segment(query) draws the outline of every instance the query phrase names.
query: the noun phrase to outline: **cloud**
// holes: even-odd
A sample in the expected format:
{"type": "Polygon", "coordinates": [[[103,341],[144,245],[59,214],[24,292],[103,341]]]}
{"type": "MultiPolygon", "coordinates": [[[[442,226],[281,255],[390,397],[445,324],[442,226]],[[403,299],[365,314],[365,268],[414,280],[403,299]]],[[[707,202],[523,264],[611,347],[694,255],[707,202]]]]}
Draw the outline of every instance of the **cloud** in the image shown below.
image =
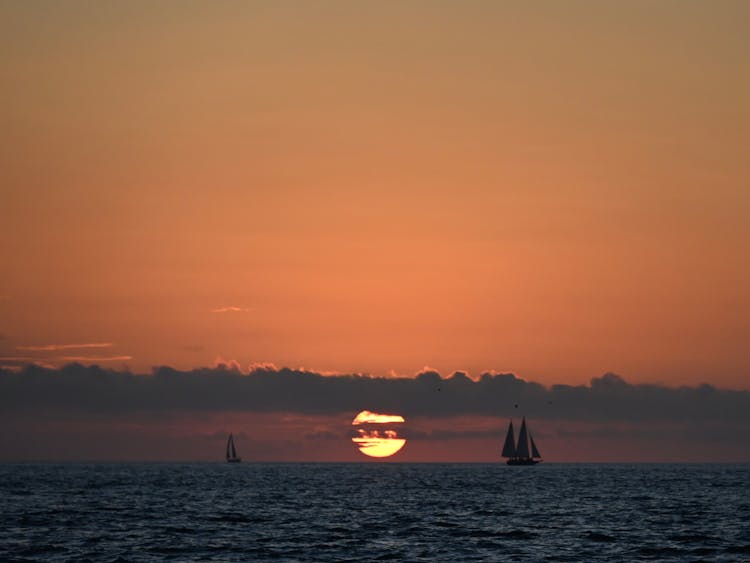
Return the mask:
{"type": "Polygon", "coordinates": [[[558,385],[547,387],[507,374],[486,373],[474,379],[459,371],[446,378],[431,369],[411,378],[375,377],[358,374],[325,375],[310,370],[254,365],[244,372],[233,363],[186,371],[161,366],[144,375],[92,365],[71,364],[58,368],[27,364],[0,368],[0,459],[113,459],[203,459],[223,450],[226,432],[245,428],[256,441],[246,454],[268,460],[353,460],[349,435],[353,416],[362,409],[401,415],[406,419],[403,436],[410,440],[402,459],[415,461],[454,460],[497,461],[508,418],[526,415],[543,454],[554,460],[625,461],[748,461],[750,454],[750,391],[719,389],[706,384],[692,387],[632,384],[614,374],[606,374],[580,386],[558,385]],[[201,442],[203,434],[222,430],[210,444],[201,442]],[[55,444],[55,449],[33,447],[34,444],[55,444]],[[163,444],[184,444],[166,452],[163,444]],[[142,448],[151,439],[153,448],[142,448]]]}
{"type": "Polygon", "coordinates": [[[42,353],[41,355],[0,356],[0,367],[11,368],[17,371],[26,364],[39,366],[53,370],[64,364],[77,363],[83,363],[87,364],[118,361],[128,361],[134,358],[129,355],[112,355],[108,356],[98,355],[93,356],[87,355],[56,355],[43,354],[47,352],[83,349],[101,349],[113,346],[109,341],[100,343],[66,344],[50,344],[34,346],[17,346],[15,349],[27,352],[42,353]]]}
{"type": "Polygon", "coordinates": [[[248,312],[252,309],[242,307],[232,306],[226,306],[222,307],[215,308],[210,311],[213,313],[227,313],[248,312]]]}
{"type": "Polygon", "coordinates": [[[249,365],[249,372],[260,371],[278,371],[277,367],[274,363],[268,362],[254,362],[249,365]]]}
{"type": "Polygon", "coordinates": [[[24,351],[58,351],[74,349],[91,349],[108,348],[113,346],[113,342],[97,342],[95,343],[67,344],[53,344],[37,345],[17,346],[16,349],[24,351]]]}
{"type": "Polygon", "coordinates": [[[233,359],[227,360],[219,356],[215,360],[213,364],[213,368],[218,368],[223,370],[228,369],[240,372],[242,367],[238,361],[233,359]]]}
{"type": "MultiPolygon", "coordinates": [[[[588,386],[555,385],[548,387],[521,379],[511,374],[484,374],[474,381],[459,371],[444,379],[435,371],[422,372],[415,378],[389,378],[347,374],[328,376],[306,370],[278,369],[271,366],[253,366],[249,373],[240,372],[233,363],[183,372],[166,366],[156,368],[149,374],[136,374],[93,366],[71,364],[58,369],[47,369],[28,364],[19,373],[0,369],[0,410],[46,409],[75,412],[174,412],[183,411],[290,412],[308,414],[352,413],[365,409],[406,416],[453,417],[466,415],[504,417],[526,415],[538,420],[600,421],[721,421],[750,426],[750,391],[719,389],[709,385],[676,388],[659,385],[633,385],[613,373],[594,378],[588,386]]],[[[103,358],[85,358],[85,362],[130,360],[130,355],[103,358]]]]}
{"type": "Polygon", "coordinates": [[[119,355],[115,356],[64,356],[55,359],[64,362],[74,362],[91,363],[100,362],[123,361],[128,361],[133,359],[133,357],[128,355],[119,355]]]}
{"type": "Polygon", "coordinates": [[[57,367],[47,361],[43,361],[37,358],[29,356],[0,356],[0,370],[5,369],[16,371],[20,371],[25,366],[31,364],[47,368],[55,369],[53,368],[57,367]]]}

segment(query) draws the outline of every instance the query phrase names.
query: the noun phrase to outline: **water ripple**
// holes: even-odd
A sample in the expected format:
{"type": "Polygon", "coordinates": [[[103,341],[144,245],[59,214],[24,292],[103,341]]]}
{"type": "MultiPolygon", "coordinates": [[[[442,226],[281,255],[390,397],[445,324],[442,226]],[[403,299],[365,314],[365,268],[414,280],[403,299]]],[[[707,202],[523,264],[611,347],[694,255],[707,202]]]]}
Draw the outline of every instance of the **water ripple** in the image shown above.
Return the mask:
{"type": "Polygon", "coordinates": [[[727,561],[750,560],[750,504],[747,500],[750,470],[746,465],[544,465],[528,468],[475,464],[383,464],[134,464],[0,465],[0,560],[5,561],[263,561],[492,561],[511,559],[530,561],[673,561],[696,560],[727,561]]]}

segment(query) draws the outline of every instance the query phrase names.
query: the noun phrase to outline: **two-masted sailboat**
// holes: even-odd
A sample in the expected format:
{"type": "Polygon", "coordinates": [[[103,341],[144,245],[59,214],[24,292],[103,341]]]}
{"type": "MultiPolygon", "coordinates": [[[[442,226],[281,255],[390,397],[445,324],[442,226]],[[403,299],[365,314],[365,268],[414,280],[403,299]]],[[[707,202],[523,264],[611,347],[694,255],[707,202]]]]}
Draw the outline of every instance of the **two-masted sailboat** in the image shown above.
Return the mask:
{"type": "Polygon", "coordinates": [[[232,434],[230,434],[228,438],[226,449],[226,461],[230,463],[238,463],[242,461],[241,457],[237,456],[237,454],[232,434]]]}
{"type": "Polygon", "coordinates": [[[506,437],[502,451],[502,456],[508,458],[507,465],[534,465],[542,461],[541,456],[530,433],[527,430],[525,416],[522,421],[518,442],[516,443],[514,438],[513,421],[510,421],[506,437]]]}

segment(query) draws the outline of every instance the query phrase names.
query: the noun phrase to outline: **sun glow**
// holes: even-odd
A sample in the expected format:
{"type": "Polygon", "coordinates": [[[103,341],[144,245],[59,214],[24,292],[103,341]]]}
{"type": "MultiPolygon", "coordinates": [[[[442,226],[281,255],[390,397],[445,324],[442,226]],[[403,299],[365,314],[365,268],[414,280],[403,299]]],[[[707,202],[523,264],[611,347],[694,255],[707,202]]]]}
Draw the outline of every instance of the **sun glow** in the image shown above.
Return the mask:
{"type": "Polygon", "coordinates": [[[405,419],[400,415],[378,414],[366,410],[359,413],[352,422],[352,426],[360,426],[352,438],[352,442],[356,444],[361,452],[367,456],[381,458],[392,456],[403,448],[407,440],[399,437],[398,430],[391,425],[404,423],[405,419]],[[378,425],[387,425],[383,427],[378,425]]]}

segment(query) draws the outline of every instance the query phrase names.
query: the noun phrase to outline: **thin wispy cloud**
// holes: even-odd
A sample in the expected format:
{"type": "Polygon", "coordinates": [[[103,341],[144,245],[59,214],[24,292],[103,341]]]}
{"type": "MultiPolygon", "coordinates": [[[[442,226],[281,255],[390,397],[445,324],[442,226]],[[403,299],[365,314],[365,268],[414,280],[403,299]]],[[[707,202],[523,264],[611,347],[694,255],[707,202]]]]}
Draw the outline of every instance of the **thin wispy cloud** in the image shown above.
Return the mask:
{"type": "Polygon", "coordinates": [[[213,313],[233,313],[248,312],[252,309],[246,307],[228,306],[221,307],[215,308],[210,311],[213,313]]]}
{"type": "Polygon", "coordinates": [[[58,367],[48,361],[44,361],[30,356],[0,356],[0,370],[3,369],[14,371],[20,371],[24,366],[33,365],[49,369],[55,369],[58,367]]]}
{"type": "Polygon", "coordinates": [[[113,342],[99,342],[97,343],[62,344],[29,345],[25,346],[17,346],[16,349],[26,351],[59,351],[73,349],[90,349],[109,348],[113,346],[113,342]]]}
{"type": "Polygon", "coordinates": [[[116,356],[64,356],[56,359],[65,362],[82,362],[80,363],[97,362],[122,361],[128,361],[133,359],[133,357],[129,355],[120,355],[116,356]]]}

